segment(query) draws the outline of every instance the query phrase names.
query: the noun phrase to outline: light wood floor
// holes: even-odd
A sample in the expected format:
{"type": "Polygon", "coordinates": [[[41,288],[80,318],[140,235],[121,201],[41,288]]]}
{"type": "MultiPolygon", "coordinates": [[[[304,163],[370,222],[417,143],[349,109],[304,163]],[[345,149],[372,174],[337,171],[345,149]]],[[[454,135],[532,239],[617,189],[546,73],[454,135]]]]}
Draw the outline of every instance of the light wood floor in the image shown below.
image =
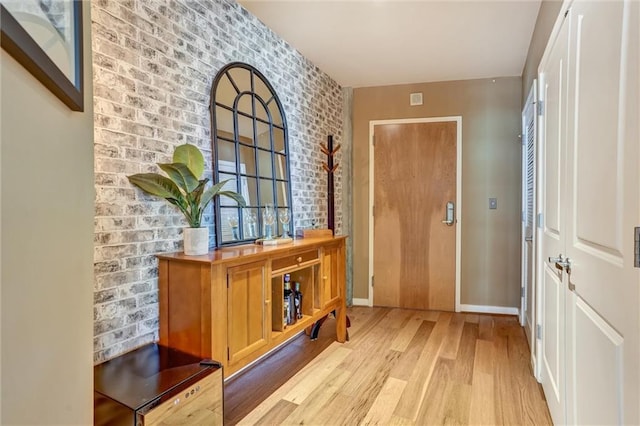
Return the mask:
{"type": "Polygon", "coordinates": [[[524,333],[514,317],[356,307],[348,310],[351,321],[350,342],[343,344],[335,342],[249,413],[239,424],[264,424],[349,425],[370,424],[388,425],[461,424],[504,425],[552,424],[541,388],[530,372],[529,352],[524,333]]]}

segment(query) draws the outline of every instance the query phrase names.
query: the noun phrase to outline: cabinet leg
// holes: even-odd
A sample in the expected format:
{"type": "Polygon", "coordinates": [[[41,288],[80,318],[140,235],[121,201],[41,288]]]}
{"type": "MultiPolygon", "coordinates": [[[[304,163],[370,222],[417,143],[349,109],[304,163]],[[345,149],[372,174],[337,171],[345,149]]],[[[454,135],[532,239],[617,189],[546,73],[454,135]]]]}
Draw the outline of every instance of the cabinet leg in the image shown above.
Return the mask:
{"type": "Polygon", "coordinates": [[[311,328],[310,339],[311,340],[316,340],[318,336],[318,334],[322,325],[327,318],[327,315],[326,315],[320,319],[313,324],[311,328]]]}
{"type": "Polygon", "coordinates": [[[341,307],[333,312],[336,319],[336,331],[337,341],[341,343],[348,341],[348,333],[347,328],[350,324],[350,320],[348,318],[346,314],[346,307],[341,307]]]}
{"type": "MultiPolygon", "coordinates": [[[[327,316],[324,316],[310,327],[310,332],[306,334],[310,335],[310,340],[316,340],[318,336],[320,328],[324,322],[327,318],[327,316]]],[[[341,335],[337,334],[337,340],[342,343],[349,340],[348,330],[346,328],[350,327],[350,321],[349,317],[345,315],[344,319],[346,327],[344,327],[344,331],[345,335],[343,339],[344,340],[340,340],[340,336],[341,335]]],[[[339,315],[337,315],[335,309],[332,313],[336,319],[338,323],[339,322],[339,315]]],[[[340,329],[339,324],[337,324],[336,330],[338,334],[340,329]]]]}

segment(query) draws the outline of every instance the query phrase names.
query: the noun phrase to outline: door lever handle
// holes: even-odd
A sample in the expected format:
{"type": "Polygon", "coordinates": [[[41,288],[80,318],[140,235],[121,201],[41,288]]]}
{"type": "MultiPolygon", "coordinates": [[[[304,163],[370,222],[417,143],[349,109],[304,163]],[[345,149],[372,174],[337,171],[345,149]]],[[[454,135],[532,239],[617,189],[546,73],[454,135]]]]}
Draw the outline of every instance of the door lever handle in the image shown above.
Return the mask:
{"type": "Polygon", "coordinates": [[[564,260],[564,258],[562,254],[559,254],[558,257],[549,257],[548,260],[549,263],[554,263],[563,262],[564,260]]]}
{"type": "Polygon", "coordinates": [[[571,259],[569,258],[564,258],[562,254],[559,254],[558,257],[550,257],[548,258],[548,262],[554,264],[557,269],[566,271],[569,275],[571,272],[571,259]]]}
{"type": "Polygon", "coordinates": [[[452,226],[454,224],[455,220],[455,210],[454,203],[449,201],[446,205],[445,216],[445,220],[440,221],[448,226],[452,226]]]}

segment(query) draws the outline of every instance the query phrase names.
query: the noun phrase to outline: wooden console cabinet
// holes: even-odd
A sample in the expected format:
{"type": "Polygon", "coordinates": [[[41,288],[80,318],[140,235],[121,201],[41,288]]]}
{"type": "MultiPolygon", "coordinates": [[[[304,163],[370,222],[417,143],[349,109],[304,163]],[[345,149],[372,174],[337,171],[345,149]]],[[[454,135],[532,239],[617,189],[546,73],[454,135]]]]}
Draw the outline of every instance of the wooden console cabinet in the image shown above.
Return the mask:
{"type": "Polygon", "coordinates": [[[337,341],[344,342],[346,338],[345,267],[345,236],[303,239],[282,246],[245,245],[218,249],[202,256],[187,256],[181,253],[159,255],[160,343],[203,358],[217,359],[223,363],[226,378],[333,311],[336,315],[337,341]],[[290,274],[292,282],[301,283],[303,318],[288,326],[283,320],[284,274],[290,274]]]}

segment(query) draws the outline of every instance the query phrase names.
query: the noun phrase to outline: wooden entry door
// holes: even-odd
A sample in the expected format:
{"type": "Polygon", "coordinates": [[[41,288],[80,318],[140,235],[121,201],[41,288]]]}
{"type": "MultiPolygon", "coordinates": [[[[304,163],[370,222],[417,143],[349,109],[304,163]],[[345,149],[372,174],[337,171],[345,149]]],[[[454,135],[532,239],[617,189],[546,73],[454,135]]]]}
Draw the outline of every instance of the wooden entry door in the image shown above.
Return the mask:
{"type": "Polygon", "coordinates": [[[375,125],[374,130],[374,245],[373,266],[374,278],[373,299],[374,305],[405,308],[454,311],[455,307],[456,253],[456,233],[455,218],[457,159],[457,121],[452,121],[375,125]],[[454,203],[453,224],[444,224],[448,202],[454,203]]]}

